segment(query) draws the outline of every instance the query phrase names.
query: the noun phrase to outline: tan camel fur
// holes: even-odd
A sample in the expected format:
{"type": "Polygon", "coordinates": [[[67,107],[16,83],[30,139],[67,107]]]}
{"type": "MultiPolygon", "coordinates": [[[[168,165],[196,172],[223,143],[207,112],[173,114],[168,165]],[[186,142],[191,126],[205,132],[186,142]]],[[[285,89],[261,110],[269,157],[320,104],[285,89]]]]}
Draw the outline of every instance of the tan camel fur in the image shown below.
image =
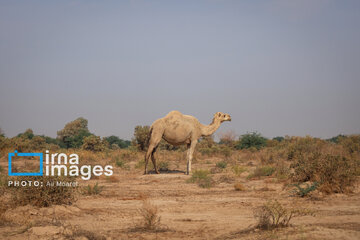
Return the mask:
{"type": "Polygon", "coordinates": [[[187,170],[186,174],[189,174],[191,170],[191,163],[196,145],[200,137],[212,135],[220,126],[223,121],[231,121],[230,115],[219,112],[215,113],[211,125],[202,125],[195,117],[188,115],[184,115],[178,111],[171,111],[166,116],[155,121],[150,128],[149,145],[145,158],[145,170],[144,174],[147,174],[147,166],[149,158],[151,157],[154,167],[155,172],[159,173],[156,166],[156,161],[154,154],[162,138],[170,144],[177,146],[178,145],[187,144],[188,148],[187,157],[187,170]]]}

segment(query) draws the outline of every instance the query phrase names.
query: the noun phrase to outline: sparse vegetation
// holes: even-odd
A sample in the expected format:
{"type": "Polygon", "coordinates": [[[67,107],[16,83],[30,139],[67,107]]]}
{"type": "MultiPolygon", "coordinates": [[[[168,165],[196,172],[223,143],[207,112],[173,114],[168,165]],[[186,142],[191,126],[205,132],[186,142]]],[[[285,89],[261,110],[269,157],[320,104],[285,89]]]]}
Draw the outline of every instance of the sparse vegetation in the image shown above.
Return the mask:
{"type": "Polygon", "coordinates": [[[160,171],[168,171],[169,169],[169,162],[165,161],[162,161],[157,164],[160,171]]]}
{"type": "Polygon", "coordinates": [[[305,197],[306,196],[311,192],[316,190],[318,186],[318,184],[319,183],[315,182],[311,184],[306,183],[302,184],[299,184],[299,183],[292,185],[296,187],[293,191],[295,194],[301,197],[305,197]],[[304,187],[301,185],[305,185],[304,187]]]}
{"type": "Polygon", "coordinates": [[[216,163],[216,167],[221,169],[225,169],[227,166],[227,162],[223,161],[219,161],[221,162],[216,163]]]}
{"type": "MultiPolygon", "coordinates": [[[[7,188],[7,191],[11,192],[13,197],[12,204],[17,204],[15,205],[21,206],[29,204],[34,206],[43,207],[47,207],[53,205],[66,204],[70,205],[76,200],[75,196],[76,186],[56,186],[56,182],[71,182],[75,179],[68,177],[24,177],[20,180],[30,181],[34,182],[35,181],[43,182],[43,186],[39,186],[37,187],[33,185],[24,187],[15,187],[7,188]],[[54,183],[54,185],[50,184],[54,183]]],[[[11,178],[14,180],[19,178],[11,178]]]]}
{"type": "Polygon", "coordinates": [[[143,199],[143,203],[142,208],[139,209],[139,212],[142,217],[142,222],[140,225],[146,230],[154,231],[158,229],[160,226],[161,217],[159,215],[157,206],[153,205],[148,199],[144,200],[143,199]]]}
{"type": "Polygon", "coordinates": [[[197,183],[198,185],[199,186],[203,188],[209,188],[213,186],[213,182],[214,182],[211,176],[210,175],[209,171],[205,170],[198,170],[194,171],[190,179],[188,179],[188,182],[191,183],[197,183]]]}
{"type": "Polygon", "coordinates": [[[250,133],[248,133],[241,136],[237,145],[236,146],[237,149],[251,149],[251,148],[259,150],[260,149],[266,146],[267,139],[263,137],[260,133],[254,132],[250,133]]]}
{"type": "Polygon", "coordinates": [[[83,192],[84,192],[85,195],[97,195],[101,193],[103,189],[102,185],[101,187],[96,181],[96,184],[91,185],[89,184],[85,187],[83,192]]]}
{"type": "Polygon", "coordinates": [[[254,216],[257,220],[257,228],[264,229],[271,229],[281,227],[287,227],[292,219],[295,217],[309,215],[313,215],[313,212],[305,209],[286,208],[276,200],[270,200],[263,205],[259,207],[254,209],[254,216]]]}
{"type": "Polygon", "coordinates": [[[107,146],[108,142],[103,139],[100,138],[100,137],[92,135],[86,137],[84,137],[83,142],[82,149],[95,152],[100,152],[105,150],[105,149],[109,147],[107,146]]]}
{"type": "Polygon", "coordinates": [[[150,131],[150,127],[148,126],[136,126],[134,132],[134,137],[131,144],[136,147],[141,151],[144,151],[147,146],[147,142],[149,138],[150,131]]]}
{"type": "Polygon", "coordinates": [[[271,166],[263,166],[261,167],[256,167],[256,168],[253,173],[248,176],[248,179],[254,178],[258,178],[264,176],[270,176],[275,172],[275,168],[271,166]]]}
{"type": "Polygon", "coordinates": [[[247,171],[247,168],[245,167],[240,166],[236,165],[234,166],[232,166],[232,171],[233,171],[235,175],[240,176],[242,173],[247,171]]]}

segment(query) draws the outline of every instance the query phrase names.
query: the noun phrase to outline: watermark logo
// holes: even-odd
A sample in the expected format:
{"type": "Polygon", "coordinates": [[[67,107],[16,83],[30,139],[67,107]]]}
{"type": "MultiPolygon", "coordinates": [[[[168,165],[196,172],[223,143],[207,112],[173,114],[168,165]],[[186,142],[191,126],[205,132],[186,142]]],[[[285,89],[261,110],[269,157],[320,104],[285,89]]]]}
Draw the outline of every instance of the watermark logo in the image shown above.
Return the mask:
{"type": "Polygon", "coordinates": [[[113,167],[110,165],[103,166],[99,165],[80,165],[79,161],[79,157],[76,153],[72,153],[68,155],[64,153],[54,153],[50,154],[49,150],[45,150],[45,161],[43,161],[43,153],[18,153],[15,149],[14,153],[8,153],[8,175],[11,176],[71,176],[75,177],[80,176],[84,180],[89,180],[93,176],[102,176],[100,175],[111,176],[113,173],[113,167]],[[39,172],[12,172],[12,161],[15,156],[18,157],[39,157],[40,165],[39,172]]]}
{"type": "Polygon", "coordinates": [[[8,156],[8,175],[11,176],[43,176],[43,153],[18,153],[16,149],[14,152],[15,153],[9,153],[8,156]],[[39,157],[40,165],[40,167],[39,172],[12,172],[12,158],[16,156],[23,157],[39,157]]]}

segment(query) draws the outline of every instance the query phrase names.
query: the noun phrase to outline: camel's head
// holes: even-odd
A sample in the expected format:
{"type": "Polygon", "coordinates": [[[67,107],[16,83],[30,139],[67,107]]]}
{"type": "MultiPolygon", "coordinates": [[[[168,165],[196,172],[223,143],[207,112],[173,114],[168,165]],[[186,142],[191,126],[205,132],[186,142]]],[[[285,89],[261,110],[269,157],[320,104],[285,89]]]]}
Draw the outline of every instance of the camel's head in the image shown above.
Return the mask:
{"type": "Polygon", "coordinates": [[[221,113],[223,112],[218,112],[214,114],[214,119],[217,119],[221,121],[219,122],[230,121],[231,121],[231,116],[229,114],[221,113]]]}

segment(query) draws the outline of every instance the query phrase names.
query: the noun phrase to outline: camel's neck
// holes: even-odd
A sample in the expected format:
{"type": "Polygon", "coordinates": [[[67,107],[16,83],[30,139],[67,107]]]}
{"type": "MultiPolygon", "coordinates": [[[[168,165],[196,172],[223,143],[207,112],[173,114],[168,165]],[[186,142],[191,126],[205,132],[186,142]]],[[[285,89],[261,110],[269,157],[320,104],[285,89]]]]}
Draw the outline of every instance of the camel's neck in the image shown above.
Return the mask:
{"type": "Polygon", "coordinates": [[[209,136],[211,135],[220,127],[221,123],[219,120],[213,120],[213,122],[209,125],[201,125],[201,132],[202,136],[209,136]]]}

